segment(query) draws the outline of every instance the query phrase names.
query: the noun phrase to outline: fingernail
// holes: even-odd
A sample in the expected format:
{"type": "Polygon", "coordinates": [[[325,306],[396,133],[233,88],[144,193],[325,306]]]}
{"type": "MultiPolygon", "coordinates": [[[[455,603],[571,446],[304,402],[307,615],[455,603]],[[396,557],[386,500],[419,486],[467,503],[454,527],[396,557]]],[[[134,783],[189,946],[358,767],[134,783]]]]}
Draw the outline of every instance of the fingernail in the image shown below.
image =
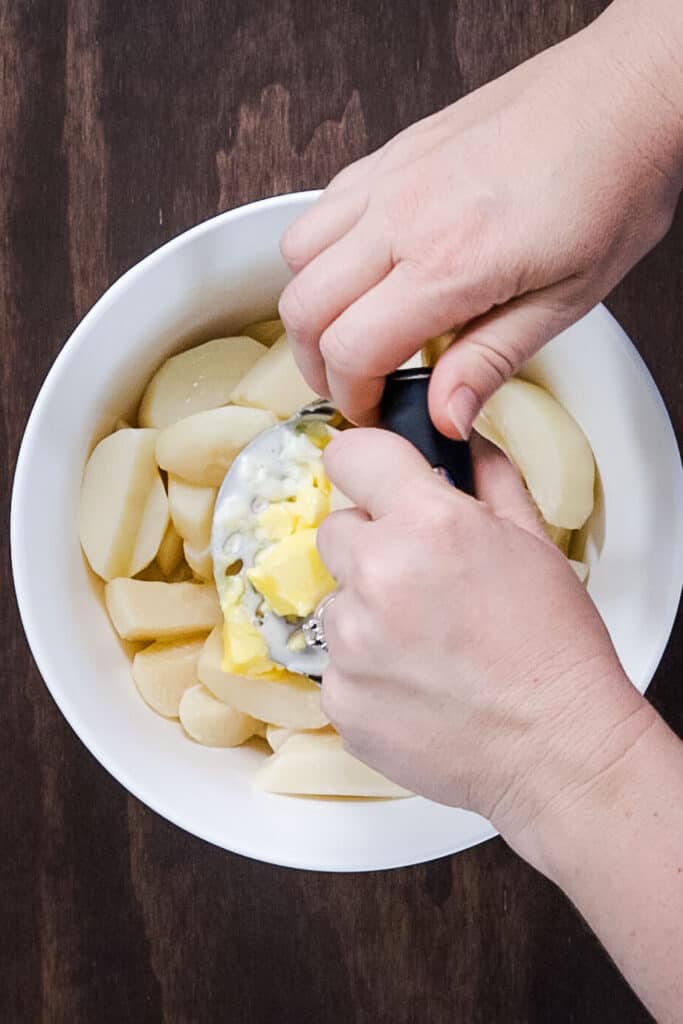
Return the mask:
{"type": "Polygon", "coordinates": [[[469,439],[474,420],[479,411],[480,403],[476,394],[469,386],[463,385],[454,392],[448,403],[447,410],[450,419],[463,440],[469,439]]]}

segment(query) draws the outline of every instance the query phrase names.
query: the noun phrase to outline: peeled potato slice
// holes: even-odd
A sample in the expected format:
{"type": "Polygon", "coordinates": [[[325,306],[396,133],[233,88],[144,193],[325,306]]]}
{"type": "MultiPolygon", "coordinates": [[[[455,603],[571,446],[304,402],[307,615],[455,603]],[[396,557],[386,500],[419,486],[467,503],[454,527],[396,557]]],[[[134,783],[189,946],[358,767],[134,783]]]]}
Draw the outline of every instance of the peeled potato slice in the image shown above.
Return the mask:
{"type": "Polygon", "coordinates": [[[288,673],[282,679],[249,678],[232,675],[222,671],[223,645],[222,628],[216,628],[207,639],[200,657],[198,672],[200,681],[220,700],[258,719],[293,729],[316,729],[328,724],[320,706],[320,688],[306,677],[288,673]]]}
{"type": "Polygon", "coordinates": [[[158,550],[157,555],[157,562],[164,576],[168,577],[172,575],[178,567],[183,557],[183,543],[182,539],[175,528],[173,522],[169,522],[165,533],[158,550]]]}
{"type": "Polygon", "coordinates": [[[272,426],[277,422],[272,413],[259,409],[229,406],[198,413],[171,425],[159,433],[156,446],[156,458],[159,465],[170,473],[181,477],[190,483],[205,487],[219,487],[227,470],[240,450],[258,434],[272,426]]]}
{"type": "Polygon", "coordinates": [[[212,584],[188,583],[168,583],[118,578],[108,583],[105,588],[105,603],[114,627],[121,637],[128,640],[151,640],[208,633],[223,620],[215,588],[212,584]]]}
{"type": "Polygon", "coordinates": [[[295,730],[281,726],[268,723],[266,727],[266,740],[273,752],[277,751],[291,735],[293,735],[295,730]]]}
{"type": "Polygon", "coordinates": [[[281,337],[284,332],[284,325],[281,319],[273,319],[250,324],[243,328],[242,334],[252,337],[265,346],[269,347],[281,337]]]}
{"type": "Polygon", "coordinates": [[[172,642],[157,641],[134,656],[132,673],[136,687],[147,704],[158,713],[166,717],[178,718],[180,701],[184,692],[198,682],[197,670],[198,660],[203,644],[203,638],[172,642]]]}
{"type": "Polygon", "coordinates": [[[582,430],[565,409],[550,395],[538,386],[520,379],[512,379],[502,386],[486,404],[475,422],[477,431],[502,449],[519,470],[545,521],[551,525],[571,530],[581,527],[593,510],[595,466],[591,448],[582,430]]]}
{"type": "Polygon", "coordinates": [[[215,487],[203,487],[188,483],[180,478],[169,474],[168,481],[168,499],[170,516],[179,535],[198,549],[209,545],[213,514],[217,491],[215,487]]]}
{"type": "Polygon", "coordinates": [[[329,513],[354,507],[354,504],[332,483],[330,493],[330,498],[329,513]]]}
{"type": "Polygon", "coordinates": [[[549,538],[565,556],[567,556],[571,542],[573,531],[571,530],[553,526],[543,521],[542,523],[544,531],[549,538]]]}
{"type": "Polygon", "coordinates": [[[423,361],[422,350],[417,350],[419,351],[412,356],[398,368],[399,370],[418,369],[423,368],[423,361]]]}
{"type": "MultiPolygon", "coordinates": [[[[265,730],[265,737],[272,751],[275,752],[288,740],[290,736],[294,735],[299,731],[268,723],[265,730]]],[[[326,726],[319,730],[313,730],[317,734],[327,733],[336,734],[332,726],[326,726]]]]}
{"type": "Polygon", "coordinates": [[[253,736],[258,730],[260,723],[254,719],[217,700],[203,685],[198,684],[185,691],[180,701],[179,712],[180,721],[185,731],[197,742],[207,746],[220,747],[232,747],[240,745],[253,736]]]}
{"type": "Polygon", "coordinates": [[[195,575],[203,580],[208,581],[213,579],[213,564],[210,547],[206,547],[201,549],[197,549],[187,541],[184,541],[183,547],[185,558],[189,566],[195,575]]]}
{"type": "Polygon", "coordinates": [[[589,568],[587,564],[581,561],[569,559],[569,563],[579,579],[583,584],[587,581],[589,574],[589,568]]]}
{"type": "Polygon", "coordinates": [[[140,426],[147,427],[164,428],[190,415],[227,404],[231,392],[240,379],[264,353],[264,346],[252,337],[241,336],[214,339],[167,359],[150,380],[142,399],[138,415],[140,426]]]}
{"type": "Polygon", "coordinates": [[[302,795],[399,798],[413,795],[365,765],[343,749],[341,737],[334,733],[300,732],[292,734],[272,756],[260,768],[255,778],[255,783],[258,788],[274,793],[302,795]]]}
{"type": "Polygon", "coordinates": [[[269,409],[281,418],[287,418],[303,406],[319,398],[306,383],[297,367],[285,333],[241,379],[231,395],[231,401],[240,406],[250,406],[262,409],[269,409]]]}
{"type": "Polygon", "coordinates": [[[168,524],[168,506],[165,491],[154,460],[157,431],[123,428],[108,436],[96,446],[86,465],[81,491],[79,524],[81,544],[92,569],[105,580],[137,574],[155,558],[168,524]]]}
{"type": "Polygon", "coordinates": [[[434,367],[443,353],[448,349],[455,339],[455,331],[451,331],[429,339],[425,344],[421,352],[421,364],[427,367],[434,367]]]}

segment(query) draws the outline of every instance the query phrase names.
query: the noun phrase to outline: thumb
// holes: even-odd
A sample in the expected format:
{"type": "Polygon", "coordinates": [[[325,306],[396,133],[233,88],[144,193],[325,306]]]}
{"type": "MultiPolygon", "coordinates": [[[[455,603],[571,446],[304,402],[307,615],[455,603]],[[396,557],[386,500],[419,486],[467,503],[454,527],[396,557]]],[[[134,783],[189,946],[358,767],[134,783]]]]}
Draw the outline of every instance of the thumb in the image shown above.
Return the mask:
{"type": "Polygon", "coordinates": [[[439,359],[433,371],[429,394],[430,414],[437,428],[447,436],[467,438],[478,413],[490,396],[548,341],[584,313],[588,308],[576,302],[572,293],[576,283],[567,281],[512,301],[473,321],[460,332],[456,340],[439,359]]]}
{"type": "Polygon", "coordinates": [[[518,471],[501,451],[488,441],[475,432],[472,436],[470,444],[473,461],[475,492],[478,499],[486,504],[499,517],[510,521],[520,528],[549,543],[536,509],[524,486],[518,471]]]}

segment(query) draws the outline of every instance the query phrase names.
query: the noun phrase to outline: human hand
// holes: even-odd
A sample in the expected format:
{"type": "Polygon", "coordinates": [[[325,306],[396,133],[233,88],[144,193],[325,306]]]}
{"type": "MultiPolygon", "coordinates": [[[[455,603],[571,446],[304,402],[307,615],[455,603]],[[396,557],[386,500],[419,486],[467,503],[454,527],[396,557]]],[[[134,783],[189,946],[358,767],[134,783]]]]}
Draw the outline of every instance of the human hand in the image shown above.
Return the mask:
{"type": "Polygon", "coordinates": [[[318,529],[320,555],[339,582],[338,596],[324,612],[330,659],[322,687],[323,708],[353,754],[407,788],[447,804],[463,806],[486,815],[512,843],[544,808],[559,799],[568,801],[646,725],[652,710],[625,678],[599,614],[566,560],[546,538],[516,472],[498,451],[475,436],[475,482],[480,502],[447,485],[407,442],[387,432],[361,429],[343,433],[325,451],[325,464],[332,481],[359,507],[331,514],[318,529]]]}
{"type": "Polygon", "coordinates": [[[405,361],[430,337],[455,328],[458,339],[436,366],[430,389],[430,410],[436,426],[448,436],[466,436],[482,403],[543,344],[598,302],[667,231],[679,192],[683,141],[673,73],[661,89],[661,34],[650,26],[646,6],[626,2],[615,4],[588,29],[398,135],[385,146],[342,171],[311,210],[290,228],[282,240],[283,255],[296,275],[284,292],[279,306],[305,377],[319,393],[328,394],[353,422],[372,423],[386,375],[405,361]]]}

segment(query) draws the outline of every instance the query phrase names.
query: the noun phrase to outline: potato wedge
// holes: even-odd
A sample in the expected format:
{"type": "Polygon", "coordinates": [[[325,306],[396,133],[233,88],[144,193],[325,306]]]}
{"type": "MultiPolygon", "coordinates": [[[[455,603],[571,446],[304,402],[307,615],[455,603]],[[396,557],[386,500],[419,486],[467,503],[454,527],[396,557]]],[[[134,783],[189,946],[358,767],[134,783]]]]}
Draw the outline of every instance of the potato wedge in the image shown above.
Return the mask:
{"type": "Polygon", "coordinates": [[[199,680],[220,700],[260,720],[294,729],[316,729],[328,724],[320,706],[320,688],[305,677],[289,673],[282,679],[250,678],[235,676],[222,671],[223,647],[222,628],[218,627],[208,636],[201,655],[198,668],[199,680]]]}
{"type": "Polygon", "coordinates": [[[105,585],[105,604],[115,629],[122,638],[129,640],[145,640],[168,639],[208,633],[223,620],[215,588],[212,584],[156,582],[118,578],[105,585]]]}
{"type": "Polygon", "coordinates": [[[168,505],[164,488],[154,458],[157,431],[123,428],[108,436],[96,446],[85,467],[80,498],[79,523],[80,540],[85,554],[93,570],[106,581],[121,576],[134,576],[155,558],[168,524],[168,505]]]}
{"type": "Polygon", "coordinates": [[[542,520],[542,525],[546,534],[556,547],[567,557],[569,550],[573,534],[572,530],[554,526],[551,525],[542,520]]]}
{"type": "Polygon", "coordinates": [[[285,333],[242,378],[232,393],[231,401],[238,405],[270,410],[281,418],[287,418],[303,406],[318,398],[302,377],[293,356],[285,333]]]}
{"type": "Polygon", "coordinates": [[[344,750],[341,737],[334,733],[298,732],[291,735],[282,745],[259,769],[254,780],[258,788],[275,793],[298,795],[398,798],[412,796],[410,792],[390,781],[374,770],[368,767],[344,750]]]}
{"type": "Polygon", "coordinates": [[[197,666],[203,643],[203,638],[171,642],[157,641],[136,654],[133,660],[132,674],[136,687],[147,704],[160,715],[172,718],[178,718],[180,701],[184,692],[198,683],[197,666]]]}
{"type": "Polygon", "coordinates": [[[421,365],[428,367],[434,367],[442,355],[451,345],[455,338],[455,331],[451,331],[430,339],[426,342],[421,351],[421,365]]]}
{"type": "Polygon", "coordinates": [[[184,541],[183,546],[184,555],[187,562],[193,573],[199,578],[205,581],[209,581],[213,579],[213,564],[210,546],[200,549],[195,548],[189,541],[184,541]]]}
{"type": "Polygon", "coordinates": [[[536,385],[514,377],[501,387],[486,404],[475,422],[475,429],[503,450],[520,471],[531,494],[547,524],[571,530],[580,528],[593,510],[595,467],[592,451],[583,431],[564,408],[548,393],[536,385]]]}
{"type": "Polygon", "coordinates": [[[264,353],[265,347],[249,335],[214,339],[167,359],[152,377],[145,391],[139,408],[138,419],[141,426],[162,429],[190,415],[227,404],[231,392],[241,378],[258,360],[264,353]]]}
{"type": "MultiPolygon", "coordinates": [[[[265,730],[265,738],[274,753],[284,744],[289,737],[295,734],[299,731],[268,723],[265,730]]],[[[318,734],[326,733],[335,734],[333,727],[328,725],[319,730],[309,730],[318,734]]]]}
{"type": "Polygon", "coordinates": [[[277,751],[291,735],[293,735],[295,730],[281,726],[268,723],[266,727],[266,740],[273,752],[277,751]]]}
{"type": "Polygon", "coordinates": [[[331,486],[329,512],[342,510],[355,507],[354,505],[333,483],[331,486]]]}
{"type": "Polygon", "coordinates": [[[569,563],[579,579],[583,583],[587,582],[589,574],[589,566],[584,562],[572,559],[568,559],[569,563]]]}
{"type": "Polygon", "coordinates": [[[134,578],[137,580],[159,582],[168,582],[168,580],[161,568],[157,559],[156,559],[138,573],[134,578]]]}
{"type": "Polygon", "coordinates": [[[168,525],[156,556],[160,568],[165,577],[170,577],[175,571],[180,564],[183,557],[183,542],[172,521],[168,525]]]}
{"type": "Polygon", "coordinates": [[[251,337],[267,347],[271,346],[281,337],[285,330],[282,320],[278,319],[253,322],[242,329],[241,334],[251,337]]]}
{"type": "Polygon", "coordinates": [[[179,717],[184,730],[195,741],[206,746],[221,747],[232,747],[240,745],[253,736],[258,730],[260,723],[249,716],[242,713],[216,699],[213,694],[202,685],[198,684],[186,690],[180,700],[179,717]]]}
{"type": "Polygon", "coordinates": [[[159,433],[156,446],[156,458],[159,465],[171,474],[181,477],[190,483],[205,487],[219,487],[227,470],[240,450],[257,435],[275,424],[277,420],[271,412],[261,409],[228,406],[197,413],[171,425],[159,433]]]}
{"type": "Polygon", "coordinates": [[[213,487],[202,487],[188,483],[180,478],[169,474],[168,481],[168,494],[169,510],[172,521],[179,535],[197,548],[205,548],[209,543],[217,489],[213,487]]]}

